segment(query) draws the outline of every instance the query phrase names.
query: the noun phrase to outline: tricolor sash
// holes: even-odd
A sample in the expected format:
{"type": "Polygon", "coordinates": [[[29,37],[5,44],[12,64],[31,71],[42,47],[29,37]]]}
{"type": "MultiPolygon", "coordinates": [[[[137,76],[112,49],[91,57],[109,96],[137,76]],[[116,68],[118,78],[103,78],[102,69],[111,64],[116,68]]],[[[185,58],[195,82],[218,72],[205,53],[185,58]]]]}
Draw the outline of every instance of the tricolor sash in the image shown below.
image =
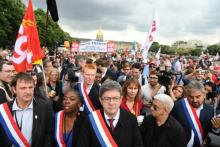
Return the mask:
{"type": "Polygon", "coordinates": [[[182,100],[181,101],[183,108],[184,111],[188,122],[189,122],[190,126],[193,131],[195,135],[195,140],[194,138],[195,144],[202,145],[203,141],[204,133],[201,123],[197,114],[195,108],[194,108],[189,104],[187,99],[185,98],[182,100]]]}
{"type": "Polygon", "coordinates": [[[30,145],[19,129],[9,109],[7,103],[4,103],[0,105],[0,122],[3,128],[11,142],[11,143],[17,147],[30,147],[30,145]]]}
{"type": "Polygon", "coordinates": [[[54,136],[58,146],[61,147],[66,147],[66,145],[63,139],[62,131],[63,125],[64,115],[64,111],[62,110],[58,112],[57,112],[55,116],[55,132],[54,136]]]}
{"type": "Polygon", "coordinates": [[[80,95],[83,97],[83,101],[85,106],[86,111],[88,114],[94,111],[95,110],[95,106],[94,108],[92,101],[91,103],[91,100],[88,95],[86,91],[86,85],[83,83],[79,83],[78,86],[80,95]]]}
{"type": "Polygon", "coordinates": [[[101,113],[100,110],[96,110],[89,114],[89,118],[92,125],[94,131],[102,147],[118,147],[118,145],[117,145],[108,129],[101,113]]]}

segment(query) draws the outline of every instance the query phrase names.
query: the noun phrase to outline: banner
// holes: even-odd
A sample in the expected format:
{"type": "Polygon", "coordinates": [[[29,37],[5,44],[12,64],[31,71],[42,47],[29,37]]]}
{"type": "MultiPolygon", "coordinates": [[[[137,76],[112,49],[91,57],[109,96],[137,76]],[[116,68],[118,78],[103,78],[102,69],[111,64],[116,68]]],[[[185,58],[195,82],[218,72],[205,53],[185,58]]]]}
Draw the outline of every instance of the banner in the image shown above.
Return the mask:
{"type": "Polygon", "coordinates": [[[22,19],[22,23],[19,30],[17,38],[15,44],[14,52],[13,53],[12,62],[17,72],[24,72],[28,70],[32,70],[32,63],[43,58],[43,53],[40,47],[40,43],[35,19],[32,4],[32,0],[29,0],[29,2],[24,18],[22,19]]]}
{"type": "Polygon", "coordinates": [[[112,41],[108,41],[107,44],[107,52],[114,53],[116,52],[116,47],[114,42],[112,41]]]}
{"type": "Polygon", "coordinates": [[[156,33],[158,29],[159,24],[159,20],[156,11],[153,17],[152,23],[149,34],[146,41],[144,46],[143,49],[143,59],[146,60],[148,55],[148,52],[153,42],[155,41],[156,33]]]}
{"type": "Polygon", "coordinates": [[[90,42],[80,43],[79,50],[79,52],[107,52],[107,44],[106,42],[94,41],[88,41],[90,42]]]}
{"type": "Polygon", "coordinates": [[[74,52],[78,52],[79,50],[79,43],[77,42],[72,42],[71,51],[74,52]]]}

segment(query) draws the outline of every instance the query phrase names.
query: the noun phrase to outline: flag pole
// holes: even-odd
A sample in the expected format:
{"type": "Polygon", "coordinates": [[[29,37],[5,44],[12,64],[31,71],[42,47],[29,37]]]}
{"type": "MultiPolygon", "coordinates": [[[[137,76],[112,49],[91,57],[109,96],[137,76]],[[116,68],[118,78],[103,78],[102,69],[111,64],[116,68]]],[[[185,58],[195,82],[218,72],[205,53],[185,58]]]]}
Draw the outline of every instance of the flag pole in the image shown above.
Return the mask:
{"type": "Polygon", "coordinates": [[[42,68],[43,77],[44,81],[45,89],[46,97],[48,94],[46,81],[46,78],[44,68],[43,63],[40,64],[42,68]]]}
{"type": "Polygon", "coordinates": [[[48,24],[49,10],[47,5],[46,19],[45,26],[44,40],[44,45],[46,48],[47,42],[47,32],[48,24]]]}

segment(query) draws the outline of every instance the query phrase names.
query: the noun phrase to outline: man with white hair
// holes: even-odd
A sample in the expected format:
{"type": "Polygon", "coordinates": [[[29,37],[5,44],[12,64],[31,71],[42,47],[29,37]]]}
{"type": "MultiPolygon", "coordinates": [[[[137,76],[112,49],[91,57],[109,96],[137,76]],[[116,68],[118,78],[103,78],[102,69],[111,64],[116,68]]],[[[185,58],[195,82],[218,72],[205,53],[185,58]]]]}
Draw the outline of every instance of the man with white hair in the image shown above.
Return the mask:
{"type": "Polygon", "coordinates": [[[152,102],[151,111],[151,115],[145,116],[145,117],[141,126],[140,125],[140,130],[142,135],[143,143],[144,141],[144,146],[153,147],[159,147],[163,146],[174,147],[185,147],[186,145],[186,136],[184,130],[177,120],[174,119],[170,114],[171,111],[174,105],[174,103],[171,97],[165,94],[158,94],[153,98],[152,102]]]}

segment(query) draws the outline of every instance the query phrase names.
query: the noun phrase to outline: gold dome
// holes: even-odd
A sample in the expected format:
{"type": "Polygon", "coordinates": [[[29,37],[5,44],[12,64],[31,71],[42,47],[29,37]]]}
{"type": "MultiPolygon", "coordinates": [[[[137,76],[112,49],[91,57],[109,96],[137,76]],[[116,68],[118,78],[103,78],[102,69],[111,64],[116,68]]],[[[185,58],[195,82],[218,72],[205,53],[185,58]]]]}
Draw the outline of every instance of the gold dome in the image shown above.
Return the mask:
{"type": "Polygon", "coordinates": [[[103,41],[103,34],[101,28],[102,27],[100,27],[96,35],[96,40],[101,41],[103,41]]]}

